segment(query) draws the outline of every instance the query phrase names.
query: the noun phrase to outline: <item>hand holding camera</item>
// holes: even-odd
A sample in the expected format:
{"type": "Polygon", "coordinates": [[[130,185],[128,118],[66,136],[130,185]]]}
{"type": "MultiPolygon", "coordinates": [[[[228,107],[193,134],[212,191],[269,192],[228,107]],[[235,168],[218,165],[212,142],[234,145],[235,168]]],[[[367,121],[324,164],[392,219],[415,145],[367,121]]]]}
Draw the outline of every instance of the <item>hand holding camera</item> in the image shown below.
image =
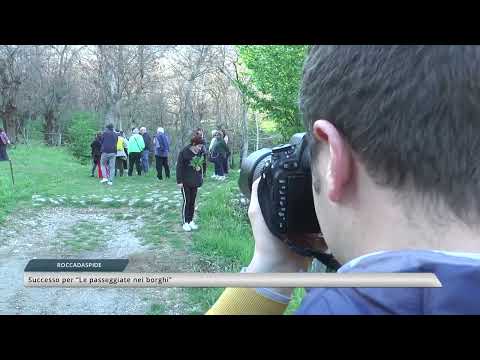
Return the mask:
{"type": "Polygon", "coordinates": [[[254,256],[248,268],[248,272],[293,272],[306,271],[311,261],[311,258],[302,256],[290,250],[288,246],[271,233],[264,219],[258,202],[257,191],[259,180],[253,182],[251,199],[249,207],[248,214],[252,227],[253,234],[255,239],[255,249],[254,256]]]}
{"type": "MultiPolygon", "coordinates": [[[[304,133],[294,134],[289,144],[278,146],[272,149],[262,149],[253,153],[243,162],[239,181],[239,187],[244,195],[251,198],[249,214],[255,239],[262,242],[261,246],[256,245],[256,249],[263,257],[268,259],[267,253],[280,254],[279,259],[283,257],[285,261],[289,262],[290,257],[285,255],[284,248],[294,255],[309,259],[315,257],[330,269],[338,269],[340,265],[331,254],[325,253],[327,247],[321,233],[313,202],[312,183],[310,164],[310,138],[304,133]],[[263,238],[269,238],[268,242],[277,244],[266,246],[267,241],[263,238]]],[[[271,264],[271,266],[277,268],[279,264],[271,264]]],[[[297,258],[294,263],[299,263],[297,258]]]]}

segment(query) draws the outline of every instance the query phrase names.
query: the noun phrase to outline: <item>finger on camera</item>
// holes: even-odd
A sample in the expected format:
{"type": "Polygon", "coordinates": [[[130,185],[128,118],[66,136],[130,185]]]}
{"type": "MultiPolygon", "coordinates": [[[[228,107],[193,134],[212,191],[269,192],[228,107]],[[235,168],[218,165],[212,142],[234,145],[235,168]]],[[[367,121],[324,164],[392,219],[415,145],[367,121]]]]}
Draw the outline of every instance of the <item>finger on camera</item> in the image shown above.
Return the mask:
{"type": "Polygon", "coordinates": [[[251,198],[248,210],[248,215],[251,220],[255,219],[256,216],[258,216],[260,207],[259,206],[257,194],[258,185],[259,179],[252,184],[251,198]]]}

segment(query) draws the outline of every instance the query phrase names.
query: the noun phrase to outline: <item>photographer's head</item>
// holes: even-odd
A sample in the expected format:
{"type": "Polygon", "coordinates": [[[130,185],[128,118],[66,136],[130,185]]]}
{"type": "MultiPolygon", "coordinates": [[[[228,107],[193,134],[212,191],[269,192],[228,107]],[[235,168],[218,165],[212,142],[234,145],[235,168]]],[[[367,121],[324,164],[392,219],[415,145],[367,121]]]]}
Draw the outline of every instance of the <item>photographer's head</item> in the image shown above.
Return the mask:
{"type": "Polygon", "coordinates": [[[479,251],[478,230],[475,226],[480,215],[480,136],[480,46],[343,46],[314,46],[310,50],[305,64],[300,103],[306,124],[316,140],[312,148],[312,172],[316,212],[328,245],[338,259],[343,262],[372,251],[405,248],[424,248],[457,251],[479,251]]]}

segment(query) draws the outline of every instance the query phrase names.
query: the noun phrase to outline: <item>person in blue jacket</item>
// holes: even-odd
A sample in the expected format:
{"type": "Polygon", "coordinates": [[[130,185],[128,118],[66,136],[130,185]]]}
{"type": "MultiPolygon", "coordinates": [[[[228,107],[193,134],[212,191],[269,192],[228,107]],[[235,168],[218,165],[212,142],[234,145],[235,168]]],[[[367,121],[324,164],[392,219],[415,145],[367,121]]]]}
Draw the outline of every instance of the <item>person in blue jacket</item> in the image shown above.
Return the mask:
{"type": "Polygon", "coordinates": [[[157,133],[154,138],[155,154],[156,164],[157,178],[162,181],[163,177],[163,168],[165,171],[165,176],[167,179],[170,178],[170,170],[168,160],[170,141],[168,137],[165,133],[164,127],[160,127],[157,129],[157,133]]]}
{"type": "Polygon", "coordinates": [[[102,135],[101,140],[101,159],[100,157],[101,168],[103,179],[102,177],[101,183],[107,183],[108,185],[112,185],[115,172],[115,163],[117,151],[117,147],[118,135],[114,132],[114,128],[113,124],[107,124],[105,130],[102,135]]]}

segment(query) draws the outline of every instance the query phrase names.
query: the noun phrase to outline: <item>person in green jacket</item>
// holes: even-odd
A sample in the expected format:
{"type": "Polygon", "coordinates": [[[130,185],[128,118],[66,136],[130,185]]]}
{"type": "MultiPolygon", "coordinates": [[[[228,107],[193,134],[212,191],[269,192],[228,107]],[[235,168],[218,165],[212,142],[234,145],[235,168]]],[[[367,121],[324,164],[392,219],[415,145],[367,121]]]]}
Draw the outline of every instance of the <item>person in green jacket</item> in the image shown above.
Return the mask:
{"type": "Polygon", "coordinates": [[[128,176],[132,176],[134,165],[136,166],[138,176],[141,176],[142,167],[141,166],[140,160],[142,152],[145,148],[143,137],[139,133],[138,128],[133,128],[133,133],[128,142],[129,146],[128,151],[129,149],[129,165],[128,176]]]}
{"type": "Polygon", "coordinates": [[[211,158],[215,166],[215,170],[216,180],[225,180],[225,160],[230,154],[230,150],[223,138],[223,133],[218,130],[215,136],[216,140],[213,145],[211,152],[211,158]]]}

